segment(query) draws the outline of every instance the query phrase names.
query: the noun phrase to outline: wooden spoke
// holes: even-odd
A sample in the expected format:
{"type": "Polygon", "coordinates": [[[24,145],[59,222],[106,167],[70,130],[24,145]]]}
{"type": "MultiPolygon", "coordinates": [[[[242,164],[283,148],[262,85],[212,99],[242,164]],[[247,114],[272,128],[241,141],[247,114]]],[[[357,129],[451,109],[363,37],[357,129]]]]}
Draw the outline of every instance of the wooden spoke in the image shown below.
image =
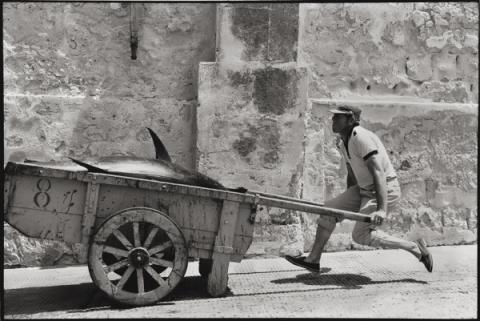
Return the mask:
{"type": "Polygon", "coordinates": [[[175,270],[173,270],[173,274],[174,273],[180,277],[184,277],[180,274],[175,270]]]}
{"type": "Polygon", "coordinates": [[[118,290],[119,289],[122,289],[125,284],[131,275],[135,270],[135,268],[131,266],[130,265],[123,275],[117,285],[118,290]]]}
{"type": "Polygon", "coordinates": [[[124,247],[129,250],[133,247],[129,240],[126,238],[120,230],[114,230],[113,233],[117,239],[121,242],[124,247]]]}
{"type": "Polygon", "coordinates": [[[106,246],[103,248],[103,252],[111,253],[112,254],[116,255],[120,257],[128,257],[128,251],[120,249],[115,248],[110,246],[106,246]]]}
{"type": "Polygon", "coordinates": [[[141,268],[137,268],[136,271],[137,276],[138,292],[139,294],[143,294],[145,292],[144,288],[144,284],[143,269],[141,268]]]}
{"type": "Polygon", "coordinates": [[[154,257],[150,257],[150,261],[155,264],[158,265],[166,267],[173,267],[173,262],[169,261],[154,257]]]}
{"type": "Polygon", "coordinates": [[[107,273],[112,272],[120,268],[128,265],[128,260],[126,259],[124,259],[108,266],[107,265],[106,271],[107,273]]]}
{"type": "Polygon", "coordinates": [[[134,240],[134,245],[135,247],[139,247],[141,246],[139,232],[139,224],[138,222],[134,222],[133,224],[134,240]]]}
{"type": "Polygon", "coordinates": [[[154,269],[150,266],[146,266],[145,269],[152,277],[153,278],[158,282],[161,287],[167,287],[168,285],[168,284],[154,269]]]}
{"type": "Polygon", "coordinates": [[[148,248],[153,240],[153,239],[157,233],[159,229],[158,227],[155,227],[151,229],[148,236],[143,245],[143,247],[148,248]]]}
{"type": "Polygon", "coordinates": [[[149,250],[148,251],[151,256],[156,254],[156,253],[160,252],[169,247],[173,245],[173,244],[170,240],[164,243],[154,247],[149,250]]]}

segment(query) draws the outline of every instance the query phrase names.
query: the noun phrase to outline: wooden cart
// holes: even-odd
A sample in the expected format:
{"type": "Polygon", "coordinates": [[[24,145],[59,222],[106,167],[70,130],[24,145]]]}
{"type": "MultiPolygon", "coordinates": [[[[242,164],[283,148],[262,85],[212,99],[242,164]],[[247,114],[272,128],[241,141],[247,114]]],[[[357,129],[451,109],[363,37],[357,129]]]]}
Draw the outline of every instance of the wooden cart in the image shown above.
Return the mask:
{"type": "Polygon", "coordinates": [[[240,262],[251,244],[256,210],[259,205],[270,206],[369,222],[370,217],[360,214],[326,208],[319,204],[276,195],[254,192],[238,193],[226,190],[215,189],[121,176],[55,169],[37,165],[9,162],[5,168],[4,195],[4,218],[9,224],[28,237],[63,241],[70,244],[81,243],[87,248],[84,259],[88,266],[93,282],[111,298],[124,304],[137,305],[152,304],[161,299],[174,289],[184,276],[189,258],[199,258],[200,275],[208,278],[207,285],[208,293],[214,297],[224,294],[227,288],[229,261],[240,262]]]}

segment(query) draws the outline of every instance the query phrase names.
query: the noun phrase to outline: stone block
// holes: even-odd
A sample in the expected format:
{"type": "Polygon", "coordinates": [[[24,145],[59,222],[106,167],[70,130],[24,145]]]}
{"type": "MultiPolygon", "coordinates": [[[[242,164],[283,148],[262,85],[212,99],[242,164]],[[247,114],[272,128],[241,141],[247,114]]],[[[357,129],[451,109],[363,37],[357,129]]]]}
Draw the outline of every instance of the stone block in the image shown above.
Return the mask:
{"type": "Polygon", "coordinates": [[[279,65],[265,68],[245,67],[239,70],[230,69],[218,64],[200,64],[199,105],[197,112],[198,122],[198,169],[228,186],[235,187],[242,186],[253,189],[269,187],[269,192],[296,195],[303,159],[303,147],[304,123],[303,119],[307,102],[306,97],[306,69],[293,66],[279,65]]]}
{"type": "MultiPolygon", "coordinates": [[[[246,65],[241,68],[229,68],[220,63],[206,63],[200,65],[199,96],[199,106],[197,111],[198,137],[197,141],[198,159],[198,170],[216,179],[228,187],[244,187],[248,189],[295,197],[301,194],[303,160],[304,117],[307,101],[306,95],[307,75],[305,68],[296,68],[295,64],[264,67],[246,65]]],[[[276,244],[269,247],[268,253],[279,253],[281,247],[286,246],[285,251],[291,251],[290,242],[299,238],[282,238],[281,230],[273,234],[268,231],[278,225],[288,230],[296,220],[294,211],[272,208],[266,208],[257,214],[257,232],[254,241],[272,237],[276,244]]]]}
{"type": "Polygon", "coordinates": [[[65,265],[86,264],[84,257],[87,249],[80,244],[73,244],[69,245],[63,242],[30,238],[26,237],[10,226],[6,222],[4,225],[4,267],[19,267],[42,266],[65,265]]]}
{"type": "Polygon", "coordinates": [[[415,10],[412,15],[412,18],[414,23],[416,27],[420,27],[424,25],[426,21],[428,21],[430,18],[429,14],[426,12],[419,10],[415,10]]]}
{"type": "Polygon", "coordinates": [[[298,4],[278,3],[271,3],[267,4],[223,4],[218,6],[217,49],[217,62],[243,63],[256,61],[287,62],[296,60],[298,32],[298,4]]]}
{"type": "Polygon", "coordinates": [[[414,181],[406,183],[402,185],[402,193],[403,197],[408,199],[415,203],[422,204],[427,200],[426,191],[426,184],[424,180],[417,180],[419,181],[414,181]]]}
{"type": "Polygon", "coordinates": [[[432,69],[432,57],[429,55],[422,56],[417,56],[409,57],[406,64],[407,71],[406,73],[409,78],[416,81],[425,81],[431,79],[433,74],[432,69]]]}
{"type": "Polygon", "coordinates": [[[261,255],[269,257],[275,257],[289,255],[293,255],[295,256],[303,253],[303,248],[304,240],[302,228],[300,224],[296,223],[296,224],[283,225],[263,224],[259,224],[255,225],[253,236],[254,240],[251,246],[246,253],[246,257],[249,257],[257,255],[261,255]]]}
{"type": "Polygon", "coordinates": [[[425,98],[428,98],[435,102],[448,103],[462,102],[465,103],[476,98],[478,100],[478,87],[475,93],[470,89],[473,89],[471,84],[466,83],[462,81],[452,81],[448,82],[434,81],[429,81],[422,83],[418,91],[419,95],[425,98]]]}
{"type": "Polygon", "coordinates": [[[433,80],[439,80],[437,81],[447,82],[452,80],[456,80],[457,76],[457,66],[458,54],[452,53],[448,51],[443,51],[439,54],[432,54],[431,64],[433,71],[433,80]]]}
{"type": "Polygon", "coordinates": [[[466,34],[465,36],[464,45],[466,48],[470,48],[474,53],[478,53],[478,43],[479,43],[478,39],[478,35],[466,34]]]}
{"type": "Polygon", "coordinates": [[[271,4],[269,37],[268,42],[268,61],[281,62],[296,61],[297,55],[298,36],[299,16],[299,4],[293,3],[280,3],[276,4],[271,4]]]}
{"type": "Polygon", "coordinates": [[[478,56],[465,54],[457,55],[456,62],[456,71],[457,79],[461,79],[464,83],[464,88],[465,87],[469,97],[469,100],[474,101],[478,101],[478,56]],[[477,73],[475,74],[471,71],[476,71],[477,73]]]}

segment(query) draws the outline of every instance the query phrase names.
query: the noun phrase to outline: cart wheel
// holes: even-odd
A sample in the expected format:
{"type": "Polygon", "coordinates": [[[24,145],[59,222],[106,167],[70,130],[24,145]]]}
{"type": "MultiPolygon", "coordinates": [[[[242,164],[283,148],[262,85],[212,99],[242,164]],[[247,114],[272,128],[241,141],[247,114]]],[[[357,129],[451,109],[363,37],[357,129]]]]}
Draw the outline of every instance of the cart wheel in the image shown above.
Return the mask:
{"type": "Polygon", "coordinates": [[[152,304],[164,297],[180,282],[186,272],[188,257],[185,239],[180,229],[174,221],[162,212],[148,208],[129,208],[116,213],[104,221],[94,235],[89,247],[88,265],[90,274],[95,284],[111,298],[122,303],[132,305],[145,305],[152,304]]]}
{"type": "Polygon", "coordinates": [[[199,261],[199,272],[202,277],[208,277],[211,271],[212,267],[212,259],[208,259],[200,258],[199,261]]]}

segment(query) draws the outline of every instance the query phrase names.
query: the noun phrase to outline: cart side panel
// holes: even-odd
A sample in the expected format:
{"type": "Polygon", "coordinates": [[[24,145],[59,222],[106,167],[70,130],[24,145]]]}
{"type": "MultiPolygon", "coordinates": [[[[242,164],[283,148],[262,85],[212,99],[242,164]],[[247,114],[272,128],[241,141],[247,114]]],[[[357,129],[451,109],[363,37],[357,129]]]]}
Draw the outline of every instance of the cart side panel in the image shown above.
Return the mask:
{"type": "Polygon", "coordinates": [[[82,219],[84,211],[85,199],[87,183],[80,181],[42,176],[15,175],[9,176],[10,184],[10,192],[8,206],[5,215],[5,220],[11,225],[22,233],[29,237],[64,241],[68,243],[77,243],[81,241],[82,219]]]}
{"type": "MultiPolygon", "coordinates": [[[[150,207],[164,212],[179,225],[185,237],[189,250],[189,257],[211,258],[214,247],[215,239],[218,233],[219,223],[223,201],[218,199],[145,189],[132,186],[124,186],[103,184],[99,192],[95,228],[98,228],[107,217],[114,213],[129,207],[150,207]]],[[[237,220],[234,241],[234,251],[231,256],[236,261],[240,261],[252,242],[253,224],[249,222],[251,211],[250,205],[242,202],[237,220]]]]}
{"type": "Polygon", "coordinates": [[[219,215],[222,205],[222,201],[209,198],[192,196],[176,193],[162,192],[132,187],[102,184],[102,187],[99,192],[95,228],[98,228],[103,221],[109,216],[123,209],[131,207],[150,207],[164,212],[178,224],[184,234],[187,243],[190,248],[196,248],[195,255],[208,256],[208,252],[203,251],[212,249],[219,222],[219,215]]]}
{"type": "Polygon", "coordinates": [[[217,201],[213,199],[192,196],[174,193],[162,192],[131,187],[102,184],[102,187],[99,192],[98,198],[96,227],[100,225],[108,216],[116,212],[129,207],[150,207],[165,212],[180,226],[187,229],[198,229],[210,231],[215,231],[218,226],[218,213],[221,208],[221,201],[217,201]]]}

